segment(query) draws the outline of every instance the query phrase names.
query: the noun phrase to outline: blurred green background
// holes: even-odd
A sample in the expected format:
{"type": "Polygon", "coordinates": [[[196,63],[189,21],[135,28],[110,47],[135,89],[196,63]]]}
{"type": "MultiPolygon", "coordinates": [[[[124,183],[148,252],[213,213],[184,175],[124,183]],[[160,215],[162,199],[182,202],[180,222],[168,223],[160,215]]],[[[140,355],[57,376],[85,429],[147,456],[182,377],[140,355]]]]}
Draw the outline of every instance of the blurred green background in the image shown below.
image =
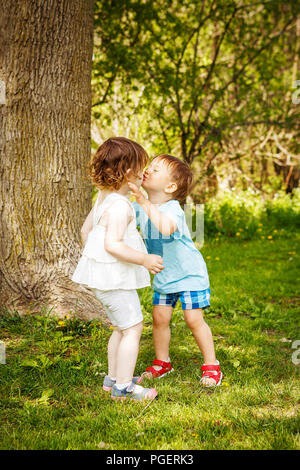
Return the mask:
{"type": "Polygon", "coordinates": [[[194,175],[194,186],[188,202],[205,203],[205,237],[217,237],[222,235],[244,239],[267,236],[277,237],[281,230],[299,230],[299,194],[297,190],[300,176],[299,112],[300,108],[298,94],[300,35],[299,2],[289,1],[246,2],[221,0],[206,2],[201,0],[183,1],[153,1],[107,0],[95,2],[92,86],[93,99],[92,114],[92,148],[93,152],[107,138],[114,135],[122,135],[136,140],[146,148],[151,158],[159,153],[169,153],[183,159],[191,165],[194,175]]]}

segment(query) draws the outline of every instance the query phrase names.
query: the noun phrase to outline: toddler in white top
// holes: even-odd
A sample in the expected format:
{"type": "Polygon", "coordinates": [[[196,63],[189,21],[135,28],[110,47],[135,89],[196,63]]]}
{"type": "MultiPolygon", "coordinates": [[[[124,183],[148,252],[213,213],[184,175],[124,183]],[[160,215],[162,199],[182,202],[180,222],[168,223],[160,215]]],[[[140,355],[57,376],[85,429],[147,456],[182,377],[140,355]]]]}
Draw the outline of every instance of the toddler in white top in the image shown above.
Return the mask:
{"type": "Polygon", "coordinates": [[[151,286],[149,271],[153,274],[159,273],[164,268],[161,256],[148,254],[143,241],[136,227],[135,210],[126,196],[129,191],[128,183],[133,183],[139,187],[143,178],[143,171],[148,159],[147,152],[138,144],[124,137],[109,138],[102,144],[94,156],[90,165],[90,173],[93,183],[101,190],[94,206],[84,223],[81,232],[82,240],[85,246],[72,278],[74,282],[86,285],[91,289],[102,304],[114,328],[108,344],[108,375],[104,378],[103,390],[110,391],[112,398],[132,398],[136,400],[151,399],[157,395],[156,390],[144,388],[136,384],[138,378],[133,377],[143,325],[143,318],[138,295],[136,289],[151,286]]]}

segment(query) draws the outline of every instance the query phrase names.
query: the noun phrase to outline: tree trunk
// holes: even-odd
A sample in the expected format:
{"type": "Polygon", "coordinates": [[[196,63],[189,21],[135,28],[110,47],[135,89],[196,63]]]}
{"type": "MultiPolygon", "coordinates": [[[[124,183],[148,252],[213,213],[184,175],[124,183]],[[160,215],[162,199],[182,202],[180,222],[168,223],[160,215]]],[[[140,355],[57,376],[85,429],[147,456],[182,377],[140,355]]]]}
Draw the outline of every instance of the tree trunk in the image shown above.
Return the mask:
{"type": "Polygon", "coordinates": [[[0,104],[1,193],[0,214],[2,225],[0,275],[0,305],[16,309],[19,313],[36,312],[45,306],[58,316],[73,313],[84,319],[101,318],[103,309],[90,291],[75,284],[70,279],[82,250],[79,231],[84,219],[91,208],[91,188],[86,169],[90,154],[90,119],[91,97],[90,81],[93,43],[93,0],[0,0],[1,13],[0,22],[1,29],[0,44],[1,57],[0,68],[0,79],[6,86],[5,104],[0,104]]]}

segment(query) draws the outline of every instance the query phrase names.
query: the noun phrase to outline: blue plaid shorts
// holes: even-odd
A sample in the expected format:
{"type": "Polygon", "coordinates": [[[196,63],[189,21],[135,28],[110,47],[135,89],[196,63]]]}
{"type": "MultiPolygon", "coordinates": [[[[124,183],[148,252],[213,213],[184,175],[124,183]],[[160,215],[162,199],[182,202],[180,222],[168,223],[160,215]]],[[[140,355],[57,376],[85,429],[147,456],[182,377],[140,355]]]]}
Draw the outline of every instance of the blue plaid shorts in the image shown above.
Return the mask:
{"type": "Polygon", "coordinates": [[[153,296],[153,305],[170,305],[174,308],[179,298],[183,310],[190,309],[204,309],[210,306],[210,288],[200,291],[184,291],[176,293],[170,293],[164,294],[154,291],[153,296]]]}

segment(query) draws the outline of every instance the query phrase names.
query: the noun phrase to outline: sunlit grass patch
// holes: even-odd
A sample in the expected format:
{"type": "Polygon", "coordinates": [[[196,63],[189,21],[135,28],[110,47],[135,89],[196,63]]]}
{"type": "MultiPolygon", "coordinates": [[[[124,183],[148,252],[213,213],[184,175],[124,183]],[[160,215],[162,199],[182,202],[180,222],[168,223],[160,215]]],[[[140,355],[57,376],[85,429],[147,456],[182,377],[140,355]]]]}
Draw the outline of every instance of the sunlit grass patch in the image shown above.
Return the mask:
{"type": "MultiPolygon", "coordinates": [[[[299,322],[299,258],[288,253],[298,252],[297,239],[278,239],[272,244],[258,240],[249,241],[246,248],[242,243],[225,241],[219,244],[206,244],[202,251],[204,258],[210,257],[208,265],[212,291],[211,308],[203,313],[213,332],[216,353],[225,375],[221,386],[216,389],[205,389],[200,385],[202,357],[191,334],[184,321],[180,302],[175,308],[171,322],[172,339],[169,352],[175,371],[159,381],[149,382],[157,388],[159,395],[152,403],[115,403],[102,389],[103,376],[107,373],[106,349],[111,330],[96,322],[83,322],[73,318],[66,318],[61,325],[45,311],[36,317],[31,315],[21,318],[16,314],[0,316],[1,336],[7,347],[7,363],[0,366],[0,424],[1,428],[0,447],[4,449],[163,449],[299,449],[299,367],[292,362],[293,340],[300,339],[299,322]]],[[[139,290],[145,321],[136,373],[142,373],[152,362],[154,355],[152,341],[152,289],[139,290]]]]}

